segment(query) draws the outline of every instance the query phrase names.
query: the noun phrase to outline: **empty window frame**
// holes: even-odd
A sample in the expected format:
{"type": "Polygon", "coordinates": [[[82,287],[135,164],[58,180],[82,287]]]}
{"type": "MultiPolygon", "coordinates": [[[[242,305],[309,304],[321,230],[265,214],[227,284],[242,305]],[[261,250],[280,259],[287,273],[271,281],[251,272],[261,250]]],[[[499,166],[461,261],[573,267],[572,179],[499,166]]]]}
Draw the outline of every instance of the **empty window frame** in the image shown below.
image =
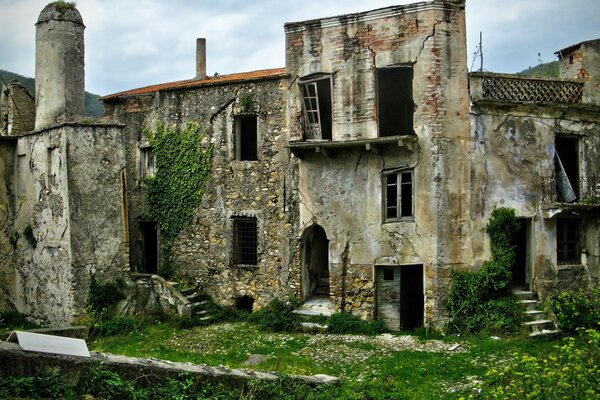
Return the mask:
{"type": "Polygon", "coordinates": [[[140,147],[140,177],[143,179],[149,177],[154,176],[155,172],[155,157],[150,146],[140,147]]]}
{"type": "Polygon", "coordinates": [[[332,83],[330,75],[320,75],[317,77],[303,79],[300,83],[302,102],[303,122],[305,139],[309,140],[313,139],[332,140],[332,83]]]}
{"type": "Polygon", "coordinates": [[[384,221],[388,222],[402,220],[413,219],[414,215],[413,205],[414,191],[414,171],[411,169],[388,171],[383,173],[384,199],[384,221]]]}
{"type": "Polygon", "coordinates": [[[556,221],[557,231],[557,264],[579,264],[579,221],[576,219],[559,219],[556,221]]]}
{"type": "Polygon", "coordinates": [[[258,160],[257,143],[257,115],[245,115],[236,117],[236,141],[235,145],[236,153],[236,160],[241,161],[253,161],[258,160]]]}
{"type": "Polygon", "coordinates": [[[257,236],[258,232],[257,219],[253,217],[233,217],[233,265],[248,265],[253,266],[257,265],[257,247],[258,243],[257,236]]]}
{"type": "Polygon", "coordinates": [[[555,137],[555,168],[556,186],[558,201],[567,202],[574,202],[579,196],[579,185],[580,181],[579,166],[579,139],[574,137],[555,137]]]}
{"type": "Polygon", "coordinates": [[[413,121],[414,108],[413,95],[413,69],[412,65],[398,65],[377,69],[377,103],[379,136],[410,135],[414,134],[413,121]]]}

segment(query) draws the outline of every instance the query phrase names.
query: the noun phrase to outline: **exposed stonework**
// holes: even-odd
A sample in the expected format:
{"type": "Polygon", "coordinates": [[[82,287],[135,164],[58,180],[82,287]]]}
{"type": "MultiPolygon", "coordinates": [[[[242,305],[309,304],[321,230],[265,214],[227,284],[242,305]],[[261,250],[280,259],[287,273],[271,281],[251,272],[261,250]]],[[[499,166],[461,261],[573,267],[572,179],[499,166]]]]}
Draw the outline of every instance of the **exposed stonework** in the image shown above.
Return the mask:
{"type": "Polygon", "coordinates": [[[17,81],[13,81],[2,87],[0,94],[0,136],[15,136],[33,129],[35,120],[35,100],[31,94],[17,81]]]}

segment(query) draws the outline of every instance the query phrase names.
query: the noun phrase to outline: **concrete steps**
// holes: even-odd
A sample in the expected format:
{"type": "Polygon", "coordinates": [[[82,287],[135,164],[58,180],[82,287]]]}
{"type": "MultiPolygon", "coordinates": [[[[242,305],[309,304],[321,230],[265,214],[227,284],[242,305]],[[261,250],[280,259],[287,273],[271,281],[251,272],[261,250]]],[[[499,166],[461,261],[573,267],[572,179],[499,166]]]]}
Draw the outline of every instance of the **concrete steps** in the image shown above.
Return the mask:
{"type": "Polygon", "coordinates": [[[182,287],[182,284],[175,282],[170,282],[173,287],[174,287],[190,302],[192,310],[191,315],[193,317],[197,317],[201,321],[209,321],[213,318],[210,314],[208,310],[206,309],[209,304],[209,302],[205,295],[201,294],[196,287],[182,287]]]}
{"type": "Polygon", "coordinates": [[[559,332],[554,321],[549,319],[541,304],[536,300],[533,292],[519,289],[515,289],[513,293],[521,305],[524,309],[527,320],[523,324],[529,332],[529,337],[535,337],[545,335],[551,335],[559,332]]]}
{"type": "Polygon", "coordinates": [[[329,296],[315,296],[308,300],[293,312],[303,320],[300,324],[302,330],[308,332],[318,332],[320,333],[328,331],[328,326],[325,321],[335,312],[333,305],[329,302],[329,296]],[[319,322],[313,322],[316,318],[319,322]]]}

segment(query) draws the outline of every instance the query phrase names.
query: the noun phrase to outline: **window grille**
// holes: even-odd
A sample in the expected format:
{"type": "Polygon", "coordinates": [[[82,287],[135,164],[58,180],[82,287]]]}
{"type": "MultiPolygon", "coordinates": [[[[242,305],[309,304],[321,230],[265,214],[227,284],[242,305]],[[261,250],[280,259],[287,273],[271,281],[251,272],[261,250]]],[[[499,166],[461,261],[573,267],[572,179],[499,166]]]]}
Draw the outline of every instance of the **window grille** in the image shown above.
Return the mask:
{"type": "Polygon", "coordinates": [[[257,222],[256,218],[238,217],[234,218],[233,231],[234,240],[233,253],[233,260],[235,265],[257,265],[257,246],[258,242],[257,237],[257,222]]]}

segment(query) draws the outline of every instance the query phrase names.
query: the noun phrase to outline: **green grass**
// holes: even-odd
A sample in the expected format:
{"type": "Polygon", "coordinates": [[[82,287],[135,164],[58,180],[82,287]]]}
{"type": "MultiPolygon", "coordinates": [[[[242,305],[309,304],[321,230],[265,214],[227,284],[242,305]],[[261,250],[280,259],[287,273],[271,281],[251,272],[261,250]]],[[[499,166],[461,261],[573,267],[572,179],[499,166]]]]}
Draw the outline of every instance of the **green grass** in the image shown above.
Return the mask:
{"type": "Polygon", "coordinates": [[[489,368],[503,365],[515,358],[514,353],[539,355],[552,351],[555,341],[541,339],[537,340],[519,337],[497,340],[485,336],[464,338],[452,337],[429,339],[422,332],[420,336],[384,335],[372,336],[292,333],[265,333],[252,324],[245,322],[236,322],[179,330],[165,323],[151,326],[140,332],[111,337],[100,338],[90,343],[91,350],[138,357],[151,357],[174,361],[200,363],[216,366],[222,365],[232,368],[250,368],[267,371],[277,371],[289,374],[326,374],[341,377],[340,398],[357,399],[411,399],[415,398],[444,399],[458,398],[468,392],[473,379],[481,379],[489,368]],[[255,367],[243,364],[253,354],[269,355],[268,359],[255,367]],[[461,343],[460,348],[453,352],[446,351],[453,343],[461,343]]]}

